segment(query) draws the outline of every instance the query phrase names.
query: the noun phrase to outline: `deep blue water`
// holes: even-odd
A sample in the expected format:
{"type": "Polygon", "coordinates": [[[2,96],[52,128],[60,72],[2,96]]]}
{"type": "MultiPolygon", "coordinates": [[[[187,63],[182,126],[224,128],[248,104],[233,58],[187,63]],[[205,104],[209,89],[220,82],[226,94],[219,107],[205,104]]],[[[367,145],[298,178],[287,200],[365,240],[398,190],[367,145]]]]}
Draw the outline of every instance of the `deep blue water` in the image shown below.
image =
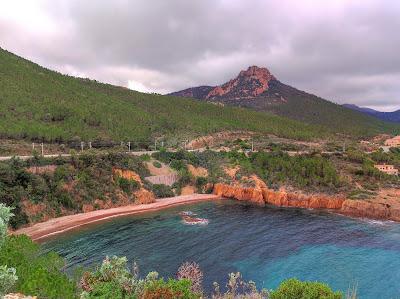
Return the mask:
{"type": "Polygon", "coordinates": [[[293,277],[306,280],[327,282],[333,289],[345,291],[356,285],[360,299],[400,298],[400,223],[368,221],[348,218],[323,212],[292,209],[266,208],[230,201],[218,201],[180,207],[158,212],[118,219],[86,228],[78,232],[69,233],[43,243],[44,248],[58,251],[68,261],[67,270],[72,271],[77,265],[90,266],[99,263],[107,255],[127,256],[130,261],[136,260],[143,274],[155,269],[163,276],[174,276],[180,264],[186,261],[195,261],[199,263],[204,273],[204,284],[206,289],[211,290],[213,280],[225,285],[229,272],[240,271],[247,280],[254,280],[259,287],[276,288],[282,280],[293,277]],[[178,213],[184,210],[190,210],[209,220],[209,224],[205,226],[191,226],[183,224],[178,213]]]}

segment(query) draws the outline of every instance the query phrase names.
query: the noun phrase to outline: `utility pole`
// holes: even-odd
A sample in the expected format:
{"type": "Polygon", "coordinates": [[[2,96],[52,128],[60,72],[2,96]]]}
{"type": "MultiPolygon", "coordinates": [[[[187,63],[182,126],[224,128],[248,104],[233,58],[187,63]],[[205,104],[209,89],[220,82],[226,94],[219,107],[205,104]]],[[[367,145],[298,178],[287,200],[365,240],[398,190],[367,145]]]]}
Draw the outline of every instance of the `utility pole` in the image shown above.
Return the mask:
{"type": "Polygon", "coordinates": [[[44,145],[42,141],[41,146],[41,155],[44,156],[44,145]]]}

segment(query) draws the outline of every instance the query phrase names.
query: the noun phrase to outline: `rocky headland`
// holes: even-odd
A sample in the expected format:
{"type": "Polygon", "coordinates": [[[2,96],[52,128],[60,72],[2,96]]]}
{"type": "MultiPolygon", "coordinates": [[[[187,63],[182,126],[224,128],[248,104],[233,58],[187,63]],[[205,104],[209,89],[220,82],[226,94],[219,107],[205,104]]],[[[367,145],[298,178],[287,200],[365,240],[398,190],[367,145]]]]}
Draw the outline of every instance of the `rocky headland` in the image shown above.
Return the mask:
{"type": "Polygon", "coordinates": [[[369,200],[357,200],[347,199],[341,195],[333,196],[322,194],[306,194],[294,192],[289,192],[283,189],[278,191],[269,189],[263,184],[258,181],[255,187],[248,187],[235,184],[228,184],[218,183],[214,185],[213,193],[220,197],[234,199],[242,201],[247,201],[262,205],[271,205],[281,207],[289,207],[311,209],[331,210],[337,213],[352,217],[358,217],[382,220],[387,220],[400,221],[400,205],[395,198],[399,195],[399,190],[385,190],[385,194],[391,196],[391,200],[386,196],[382,196],[369,200]]]}

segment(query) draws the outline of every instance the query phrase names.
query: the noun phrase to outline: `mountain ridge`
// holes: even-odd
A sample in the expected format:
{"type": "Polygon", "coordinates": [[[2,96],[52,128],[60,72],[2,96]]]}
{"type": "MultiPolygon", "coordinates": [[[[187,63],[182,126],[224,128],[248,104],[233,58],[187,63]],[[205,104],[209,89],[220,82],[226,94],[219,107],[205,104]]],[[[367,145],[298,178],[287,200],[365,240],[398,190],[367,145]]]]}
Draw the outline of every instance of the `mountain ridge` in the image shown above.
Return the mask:
{"type": "Polygon", "coordinates": [[[400,128],[395,125],[384,122],[358,111],[345,107],[285,84],[278,80],[268,69],[255,66],[251,66],[245,70],[241,71],[238,76],[221,85],[193,87],[171,93],[169,95],[192,98],[198,100],[203,101],[220,103],[225,105],[242,107],[264,112],[269,112],[281,116],[286,117],[314,125],[321,125],[330,129],[334,128],[344,132],[352,131],[355,127],[367,134],[377,130],[397,130],[400,128]]]}
{"type": "Polygon", "coordinates": [[[400,109],[395,111],[388,112],[384,112],[365,107],[360,107],[356,105],[352,104],[343,104],[344,107],[363,113],[374,117],[378,119],[390,122],[399,123],[400,123],[400,109]]]}

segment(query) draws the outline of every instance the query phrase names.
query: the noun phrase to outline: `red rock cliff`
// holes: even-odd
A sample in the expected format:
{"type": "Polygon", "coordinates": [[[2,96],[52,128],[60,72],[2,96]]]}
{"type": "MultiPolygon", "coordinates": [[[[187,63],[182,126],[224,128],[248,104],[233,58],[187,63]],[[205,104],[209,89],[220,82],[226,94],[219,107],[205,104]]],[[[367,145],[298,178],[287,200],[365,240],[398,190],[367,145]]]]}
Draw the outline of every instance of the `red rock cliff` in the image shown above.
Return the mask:
{"type": "Polygon", "coordinates": [[[222,85],[214,88],[210,91],[206,97],[206,99],[212,99],[221,97],[246,98],[251,98],[259,96],[269,88],[269,82],[275,78],[269,71],[267,68],[261,68],[256,66],[252,66],[245,70],[241,71],[237,77],[222,85]]]}
{"type": "Polygon", "coordinates": [[[342,205],[345,199],[337,197],[329,197],[320,195],[316,196],[316,195],[309,196],[301,194],[291,193],[284,191],[276,191],[265,188],[248,188],[223,184],[216,184],[214,187],[214,194],[223,197],[231,198],[239,200],[245,200],[257,203],[258,204],[269,204],[277,206],[288,207],[310,208],[317,209],[333,209],[337,210],[342,208],[342,205]]]}
{"type": "Polygon", "coordinates": [[[261,187],[249,188],[236,185],[230,185],[218,183],[214,185],[214,194],[223,197],[241,200],[245,200],[260,204],[270,204],[275,206],[320,209],[325,209],[334,210],[339,213],[349,216],[376,219],[400,221],[400,205],[395,205],[391,203],[362,200],[351,200],[340,197],[334,197],[323,195],[307,195],[295,193],[291,193],[284,191],[276,191],[261,187]]]}

